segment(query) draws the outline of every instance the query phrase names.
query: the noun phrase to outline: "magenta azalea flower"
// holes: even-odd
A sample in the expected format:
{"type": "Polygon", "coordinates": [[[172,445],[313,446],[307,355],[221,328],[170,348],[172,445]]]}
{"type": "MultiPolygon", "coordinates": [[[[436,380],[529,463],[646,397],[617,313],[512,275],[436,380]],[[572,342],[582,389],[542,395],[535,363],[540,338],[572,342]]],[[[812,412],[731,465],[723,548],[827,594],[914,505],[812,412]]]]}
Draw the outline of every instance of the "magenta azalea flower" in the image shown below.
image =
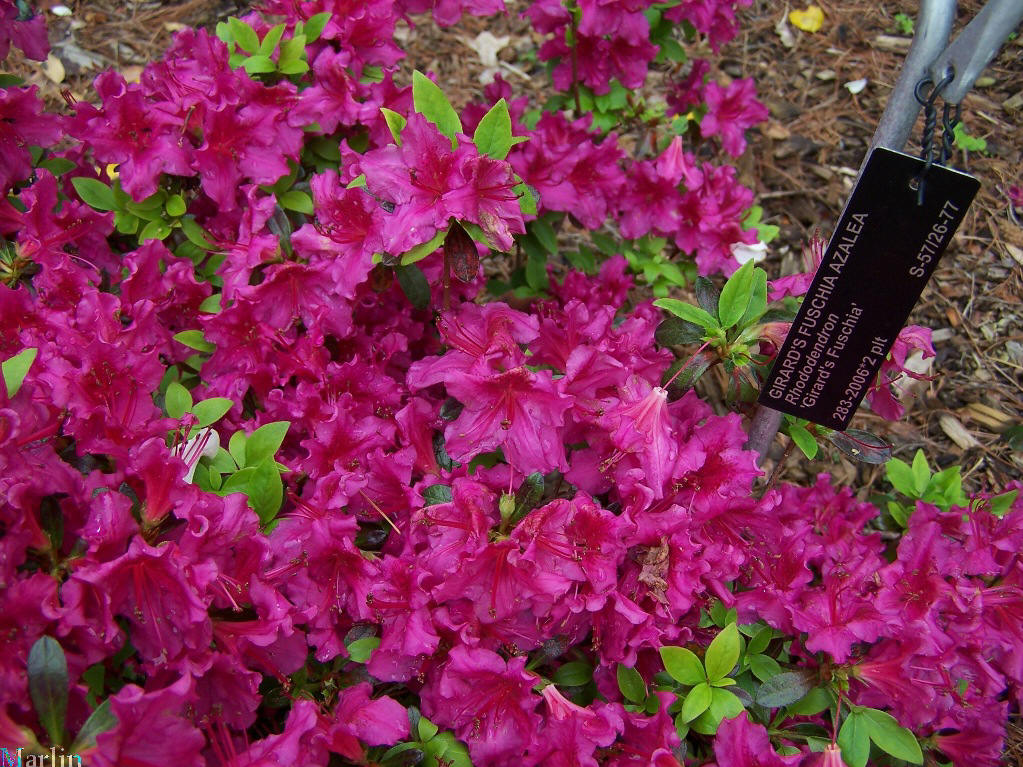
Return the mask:
{"type": "MultiPolygon", "coordinates": [[[[62,131],[62,118],[44,113],[42,103],[38,98],[36,85],[26,88],[0,88],[0,192],[6,193],[15,183],[27,178],[32,170],[32,162],[28,147],[32,145],[48,146],[58,142],[62,131]]],[[[0,2],[0,15],[3,11],[4,2],[0,2]]],[[[0,42],[4,33],[0,32],[0,42]]]]}

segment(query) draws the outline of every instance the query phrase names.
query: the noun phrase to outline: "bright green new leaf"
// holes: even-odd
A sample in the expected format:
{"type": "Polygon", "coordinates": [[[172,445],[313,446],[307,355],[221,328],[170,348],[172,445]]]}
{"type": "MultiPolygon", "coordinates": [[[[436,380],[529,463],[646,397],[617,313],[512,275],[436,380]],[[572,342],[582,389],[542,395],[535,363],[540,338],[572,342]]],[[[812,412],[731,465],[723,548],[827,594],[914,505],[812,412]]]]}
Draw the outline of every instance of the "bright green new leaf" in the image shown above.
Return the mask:
{"type": "Polygon", "coordinates": [[[476,129],[473,136],[473,142],[481,154],[485,154],[500,160],[505,159],[512,146],[526,140],[526,137],[512,137],[512,127],[507,101],[503,97],[493,106],[481,120],[476,129]]]}
{"type": "Polygon", "coordinates": [[[838,733],[837,743],[841,749],[843,761],[850,767],[865,767],[869,756],[870,748],[869,726],[867,720],[855,710],[847,716],[838,733]]]}
{"type": "Polygon", "coordinates": [[[245,51],[251,54],[257,52],[259,48],[259,40],[257,34],[251,26],[235,17],[231,17],[227,21],[233,40],[245,51]]]}
{"type": "Polygon", "coordinates": [[[27,662],[27,675],[29,692],[38,718],[49,736],[52,743],[58,746],[64,744],[64,734],[69,688],[69,679],[67,661],[61,645],[52,637],[42,636],[32,645],[27,662]]]}
{"type": "Polygon", "coordinates": [[[245,451],[245,466],[258,466],[275,455],[281,446],[290,426],[290,421],[277,421],[265,424],[257,429],[247,437],[245,451]]]}
{"type": "Polygon", "coordinates": [[[461,124],[457,114],[443,91],[431,80],[419,71],[414,71],[413,76],[413,99],[415,111],[437,126],[441,133],[451,139],[453,150],[457,145],[455,135],[461,131],[461,124]]]}
{"type": "Polygon", "coordinates": [[[266,73],[275,71],[276,67],[272,60],[268,56],[260,54],[256,54],[244,60],[243,67],[248,74],[255,74],[266,73]]]}
{"type": "Polygon", "coordinates": [[[202,227],[196,223],[194,217],[186,216],[180,220],[181,228],[187,239],[194,244],[204,250],[211,250],[214,246],[208,238],[208,235],[202,227]]]}
{"type": "Polygon", "coordinates": [[[744,709],[742,703],[736,695],[730,691],[718,688],[712,688],[712,697],[710,707],[692,723],[692,729],[699,733],[708,735],[716,733],[722,719],[738,716],[744,709]]]}
{"type": "Polygon", "coordinates": [[[171,233],[171,227],[167,222],[158,218],[148,222],[139,233],[139,238],[140,242],[144,242],[148,240],[165,240],[171,233]]]}
{"type": "Polygon", "coordinates": [[[931,474],[929,465],[922,449],[918,449],[914,457],[911,469],[912,471],[913,486],[915,491],[913,497],[922,497],[930,480],[931,474]]]}
{"type": "Polygon", "coordinates": [[[280,23],[269,30],[264,37],[258,49],[259,54],[267,57],[271,56],[279,43],[281,39],[286,26],[284,23],[280,23]]]}
{"type": "Polygon", "coordinates": [[[294,73],[285,69],[285,65],[292,65],[300,63],[305,64],[305,53],[306,39],[304,34],[296,34],[295,36],[280,43],[280,52],[278,62],[278,69],[282,72],[289,74],[294,73]]]}
{"type": "Polygon", "coordinates": [[[727,328],[733,326],[742,318],[751,302],[752,298],[753,274],[754,264],[752,260],[742,265],[728,280],[722,289],[718,307],[718,314],[722,328],[727,328]]]}
{"type": "Polygon", "coordinates": [[[204,428],[209,426],[217,421],[225,415],[231,408],[233,404],[231,399],[220,397],[212,397],[195,404],[191,409],[192,413],[197,417],[200,428],[204,428]]]}
{"type": "Polygon", "coordinates": [[[687,723],[691,722],[706,711],[710,707],[712,700],[712,689],[706,682],[695,685],[685,698],[680,714],[681,719],[687,723]]]}
{"type": "Polygon", "coordinates": [[[660,647],[660,655],[666,671],[675,680],[686,685],[693,686],[706,681],[707,677],[702,663],[695,653],[683,647],[669,646],[660,647]]]}
{"type": "Polygon", "coordinates": [[[380,110],[390,131],[396,145],[401,147],[401,133],[407,123],[406,117],[392,110],[381,106],[380,110]]]}
{"type": "Polygon", "coordinates": [[[177,341],[182,344],[197,351],[207,353],[212,352],[216,349],[215,345],[205,340],[201,330],[189,330],[177,333],[172,337],[177,341]]]}
{"type": "Polygon", "coordinates": [[[168,197],[165,203],[165,209],[168,215],[175,218],[182,216],[186,211],[187,207],[183,197],[179,194],[175,194],[168,197]]]}
{"type": "Polygon", "coordinates": [[[788,432],[790,437],[808,459],[814,459],[819,451],[819,446],[816,440],[803,425],[794,423],[789,425],[788,432]]]}
{"type": "Polygon", "coordinates": [[[415,263],[427,257],[440,247],[444,240],[447,233],[443,228],[435,234],[431,239],[413,248],[401,255],[400,262],[402,266],[407,266],[415,263]]]}
{"type": "Polygon", "coordinates": [[[885,465],[886,476],[896,491],[909,497],[915,497],[915,483],[912,469],[907,463],[897,458],[892,458],[885,465]]]}
{"type": "Polygon", "coordinates": [[[38,349],[30,347],[7,359],[0,365],[7,393],[8,399],[13,398],[18,392],[23,384],[25,378],[38,353],[38,349]]]}
{"type": "Polygon", "coordinates": [[[317,40],[320,36],[331,17],[331,12],[325,11],[314,15],[305,22],[302,32],[306,39],[306,43],[311,43],[317,40]]]}
{"type": "Polygon", "coordinates": [[[761,682],[765,682],[781,673],[781,667],[775,659],[767,655],[761,654],[748,655],[749,661],[750,669],[755,677],[761,682]]]}
{"type": "Polygon", "coordinates": [[[380,637],[365,637],[353,641],[347,647],[351,660],[360,663],[365,663],[369,661],[373,651],[382,643],[380,637]]]}
{"type": "Polygon", "coordinates": [[[169,417],[176,419],[181,419],[185,413],[191,410],[193,403],[193,398],[189,390],[176,381],[172,381],[168,386],[165,396],[165,406],[169,417]]]}
{"type": "Polygon", "coordinates": [[[229,454],[234,460],[238,467],[246,467],[246,449],[247,437],[243,431],[239,430],[233,434],[229,441],[228,448],[229,454]]]}
{"type": "Polygon", "coordinates": [[[911,731],[899,725],[896,719],[890,713],[870,708],[864,708],[857,711],[865,720],[870,739],[882,750],[894,757],[918,765],[923,763],[923,755],[918,741],[911,731]]]}
{"type": "Polygon", "coordinates": [[[416,729],[420,742],[427,742],[436,737],[439,731],[439,727],[429,719],[421,715],[418,721],[416,729]]]}
{"type": "Polygon", "coordinates": [[[707,312],[700,308],[677,299],[667,298],[655,300],[653,304],[685,320],[693,323],[707,330],[720,327],[718,321],[707,312]]]}
{"type": "Polygon", "coordinates": [[[272,521],[280,509],[283,499],[283,486],[279,471],[276,464],[271,458],[255,466],[253,472],[248,481],[248,490],[249,504],[255,512],[264,526],[272,521]]]}
{"type": "Polygon", "coordinates": [[[71,178],[72,184],[83,202],[96,210],[105,211],[111,211],[117,208],[113,191],[110,187],[98,180],[86,177],[71,178]]]}
{"type": "Polygon", "coordinates": [[[739,327],[746,327],[752,324],[763,316],[767,309],[767,273],[762,268],[754,267],[751,291],[751,300],[745,312],[739,321],[739,327]]]}
{"type": "Polygon", "coordinates": [[[732,623],[725,627],[712,641],[705,654],[704,664],[707,672],[707,677],[711,682],[727,676],[737,663],[741,650],[739,633],[736,625],[732,623]]]}
{"type": "Polygon", "coordinates": [[[644,702],[646,698],[646,686],[642,677],[636,669],[627,667],[618,663],[617,670],[617,678],[619,689],[627,700],[634,703],[640,704],[644,702]]]}

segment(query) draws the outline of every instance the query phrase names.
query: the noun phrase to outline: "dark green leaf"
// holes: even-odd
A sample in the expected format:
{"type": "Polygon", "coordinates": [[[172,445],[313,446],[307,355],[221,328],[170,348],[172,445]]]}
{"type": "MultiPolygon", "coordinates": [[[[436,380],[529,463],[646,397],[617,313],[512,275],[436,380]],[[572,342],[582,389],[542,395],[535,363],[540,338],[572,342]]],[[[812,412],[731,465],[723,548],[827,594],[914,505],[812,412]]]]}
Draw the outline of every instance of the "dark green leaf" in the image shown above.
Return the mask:
{"type": "Polygon", "coordinates": [[[806,669],[797,671],[783,672],[772,677],[761,685],[755,696],[756,703],[766,708],[777,708],[789,705],[801,699],[817,685],[818,681],[817,675],[814,671],[806,669]]]}
{"type": "Polygon", "coordinates": [[[55,176],[59,176],[71,171],[77,167],[75,163],[65,158],[59,157],[49,157],[39,162],[38,167],[48,170],[55,176]]]}
{"type": "Polygon", "coordinates": [[[880,437],[858,429],[848,429],[844,432],[834,431],[827,435],[828,440],[836,447],[846,455],[859,461],[872,464],[882,464],[892,458],[892,447],[880,437]]]}
{"type": "Polygon", "coordinates": [[[704,329],[698,325],[678,317],[669,317],[659,324],[655,332],[655,339],[661,346],[673,346],[688,345],[698,343],[703,339],[704,329]]]}
{"type": "Polygon", "coordinates": [[[695,278],[694,283],[694,288],[698,303],[707,313],[716,318],[718,315],[718,308],[720,297],[720,291],[714,283],[708,278],[702,275],[695,278]]]}
{"type": "Polygon", "coordinates": [[[61,645],[52,637],[42,636],[34,643],[28,656],[27,671],[29,692],[38,718],[49,736],[51,743],[58,746],[63,745],[69,686],[67,662],[61,645]]]}
{"type": "Polygon", "coordinates": [[[118,720],[111,710],[109,699],[104,701],[95,709],[82,726],[69,750],[72,754],[89,750],[95,747],[97,736],[112,729],[118,724],[118,720]]]}
{"type": "Polygon", "coordinates": [[[592,679],[593,673],[593,669],[589,664],[582,661],[572,661],[561,666],[555,671],[552,677],[552,681],[559,687],[577,687],[585,685],[592,679]]]}
{"type": "Polygon", "coordinates": [[[617,666],[617,679],[619,688],[623,695],[628,701],[639,704],[644,702],[646,698],[646,686],[640,674],[636,669],[627,667],[619,663],[617,666]]]}
{"type": "Polygon", "coordinates": [[[246,440],[245,455],[247,466],[257,466],[269,459],[273,458],[281,446],[290,426],[290,421],[277,421],[265,424],[250,434],[246,440]]]}
{"type": "Polygon", "coordinates": [[[747,653],[752,654],[762,653],[768,646],[774,635],[774,630],[769,626],[763,626],[755,631],[752,635],[747,647],[747,653]]]}
{"type": "Polygon", "coordinates": [[[13,398],[18,392],[22,386],[27,374],[38,354],[38,349],[30,347],[9,358],[0,364],[8,398],[13,398]]]}
{"type": "MultiPolygon", "coordinates": [[[[378,648],[382,640],[378,637],[365,637],[351,642],[347,647],[351,660],[360,663],[365,663],[369,661],[374,650],[378,648]]],[[[420,719],[420,723],[424,720],[420,719]]]]}
{"type": "Polygon", "coordinates": [[[518,521],[535,508],[539,503],[543,495],[545,487],[544,476],[541,472],[536,472],[526,476],[515,493],[515,507],[511,522],[518,521]]]}
{"type": "Polygon", "coordinates": [[[815,687],[802,698],[796,702],[787,707],[788,714],[799,716],[813,716],[827,709],[832,703],[832,699],[827,690],[821,687],[815,687]]]}
{"type": "Polygon", "coordinates": [[[660,655],[665,669],[672,678],[685,685],[692,686],[699,684],[707,679],[702,662],[693,652],[683,647],[671,646],[660,647],[660,655]]]}
{"type": "Polygon", "coordinates": [[[413,264],[395,266],[395,273],[400,286],[411,304],[417,308],[426,308],[431,302],[431,292],[429,284],[421,269],[413,264]]]}
{"type": "Polygon", "coordinates": [[[712,353],[704,350],[684,361],[679,359],[662,377],[662,386],[668,386],[667,382],[674,378],[669,389],[674,392],[684,392],[693,387],[698,379],[719,359],[712,353]],[[684,370],[675,377],[679,370],[684,366],[684,370]]]}
{"type": "Polygon", "coordinates": [[[525,274],[527,283],[534,291],[543,292],[549,288],[549,280],[547,270],[546,258],[544,256],[530,253],[528,257],[525,268],[525,274]]]}
{"type": "Polygon", "coordinates": [[[193,217],[189,216],[185,216],[180,221],[181,228],[187,239],[195,245],[205,250],[211,250],[214,246],[203,228],[198,225],[193,217]]]}
{"type": "Polygon", "coordinates": [[[413,101],[415,111],[437,126],[441,133],[451,139],[453,149],[457,146],[455,135],[461,131],[461,125],[457,114],[448,99],[439,86],[419,71],[414,71],[413,76],[413,101]]]}
{"type": "Polygon", "coordinates": [[[731,276],[722,289],[718,305],[718,316],[721,326],[725,328],[733,326],[742,318],[751,302],[752,298],[753,271],[754,265],[752,261],[748,261],[731,276]]]}
{"type": "Polygon", "coordinates": [[[98,180],[86,177],[77,177],[70,180],[82,201],[94,209],[101,211],[114,211],[117,207],[112,189],[98,180]]]}
{"type": "Polygon", "coordinates": [[[424,489],[422,494],[424,501],[427,506],[443,503],[451,502],[453,497],[450,485],[435,484],[424,489]]]}
{"type": "Polygon", "coordinates": [[[551,225],[543,219],[537,219],[529,224],[529,229],[543,248],[549,254],[554,254],[558,251],[556,233],[551,225]]]}

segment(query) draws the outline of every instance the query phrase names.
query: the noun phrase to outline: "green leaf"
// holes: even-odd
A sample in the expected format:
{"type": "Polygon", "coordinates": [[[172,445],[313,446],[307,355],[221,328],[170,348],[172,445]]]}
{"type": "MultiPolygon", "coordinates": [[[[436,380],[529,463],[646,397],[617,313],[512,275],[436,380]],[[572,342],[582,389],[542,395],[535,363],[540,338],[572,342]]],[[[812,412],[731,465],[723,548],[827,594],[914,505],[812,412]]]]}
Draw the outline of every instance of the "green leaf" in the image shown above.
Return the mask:
{"type": "Polygon", "coordinates": [[[451,139],[453,149],[457,147],[456,134],[461,132],[461,125],[457,114],[441,88],[419,71],[414,71],[413,76],[413,101],[415,111],[437,126],[441,133],[451,139]]]}
{"type": "Polygon", "coordinates": [[[381,107],[380,110],[390,131],[396,145],[401,146],[401,133],[407,123],[406,117],[386,107],[381,107]]]}
{"type": "Polygon", "coordinates": [[[367,182],[365,174],[359,174],[359,175],[346,185],[345,189],[362,188],[366,188],[367,182]]]}
{"type": "Polygon", "coordinates": [[[451,502],[453,498],[450,485],[436,484],[423,489],[422,496],[427,506],[443,503],[451,502]]]}
{"type": "Polygon", "coordinates": [[[306,21],[302,31],[308,44],[317,40],[320,36],[331,17],[331,12],[327,11],[316,14],[306,21]]]}
{"type": "Polygon", "coordinates": [[[171,233],[171,227],[167,222],[159,218],[147,222],[139,234],[140,243],[149,240],[165,240],[171,233]]]}
{"type": "Polygon", "coordinates": [[[281,39],[286,26],[285,23],[280,23],[269,30],[264,37],[258,49],[259,54],[269,58],[273,53],[281,39]]]}
{"type": "Polygon", "coordinates": [[[206,341],[201,330],[189,330],[177,333],[172,337],[178,342],[188,347],[201,352],[207,353],[215,351],[216,347],[215,345],[206,341]]]}
{"type": "Polygon", "coordinates": [[[292,60],[278,65],[278,71],[287,75],[299,75],[309,71],[309,66],[307,62],[303,60],[292,60]]]}
{"type": "Polygon", "coordinates": [[[818,682],[817,675],[814,671],[807,669],[797,671],[783,672],[773,676],[762,684],[754,696],[756,703],[766,708],[779,708],[799,701],[811,691],[818,682]]]}
{"type": "Polygon", "coordinates": [[[683,647],[671,646],[660,647],[660,655],[666,671],[674,679],[682,684],[692,686],[707,681],[707,676],[702,663],[695,653],[683,647]]]}
{"type": "Polygon", "coordinates": [[[846,717],[839,731],[837,741],[842,753],[842,758],[848,767],[865,767],[870,752],[870,742],[868,722],[855,710],[846,717]]]}
{"type": "Polygon", "coordinates": [[[111,711],[110,703],[108,698],[95,708],[82,726],[69,750],[73,754],[95,748],[97,736],[114,728],[118,723],[117,717],[111,711]]]}
{"type": "Polygon", "coordinates": [[[675,346],[687,345],[699,342],[703,337],[703,328],[693,323],[678,317],[669,317],[660,323],[655,332],[655,341],[662,346],[675,346]]]}
{"type": "Polygon", "coordinates": [[[767,647],[774,636],[774,630],[769,626],[763,626],[755,631],[752,635],[747,647],[747,654],[753,654],[762,653],[767,647]]]}
{"type": "Polygon", "coordinates": [[[1003,517],[1012,507],[1016,500],[1019,494],[1019,490],[1013,490],[999,495],[993,496],[987,500],[987,508],[991,514],[999,518],[1003,517]]]}
{"type": "MultiPolygon", "coordinates": [[[[222,447],[219,447],[216,455],[211,460],[210,467],[219,473],[226,474],[230,474],[236,471],[239,467],[237,463],[229,452],[222,447]]],[[[242,431],[237,433],[243,434],[242,431]]]]}
{"type": "Polygon", "coordinates": [[[593,674],[593,669],[588,663],[581,661],[574,661],[564,664],[557,669],[552,676],[552,681],[559,687],[577,687],[586,685],[591,681],[593,674]]]}
{"type": "Polygon", "coordinates": [[[28,656],[27,673],[29,691],[38,719],[48,734],[52,744],[58,746],[64,744],[64,732],[68,698],[69,684],[67,661],[61,645],[52,637],[42,636],[33,645],[28,656]]]}
{"type": "Polygon", "coordinates": [[[213,314],[221,312],[221,294],[217,293],[208,297],[201,302],[199,308],[200,312],[213,314]]]}
{"type": "Polygon", "coordinates": [[[234,460],[239,468],[246,466],[246,448],[247,438],[243,430],[239,430],[233,434],[229,441],[228,449],[230,455],[234,460]]]}
{"type": "Polygon", "coordinates": [[[914,457],[911,469],[912,474],[913,486],[915,492],[912,497],[920,498],[925,491],[930,480],[931,474],[930,468],[922,449],[918,449],[914,457]]]}
{"type": "Polygon", "coordinates": [[[165,396],[165,406],[169,417],[176,419],[181,419],[185,413],[191,410],[193,403],[193,399],[191,394],[188,389],[176,381],[172,381],[168,386],[165,396]]]}
{"type": "Polygon", "coordinates": [[[167,198],[165,205],[165,209],[168,215],[175,218],[182,216],[186,212],[187,208],[186,204],[183,198],[180,194],[173,194],[167,198]]]}
{"type": "Polygon", "coordinates": [[[278,421],[265,424],[247,436],[245,451],[245,466],[258,466],[268,459],[272,459],[280,448],[291,424],[287,421],[278,421]]]}
{"type": "Polygon", "coordinates": [[[718,307],[718,314],[722,328],[727,328],[733,326],[742,318],[751,302],[752,298],[753,270],[754,266],[752,259],[738,269],[728,280],[722,289],[718,307]]]}
{"type": "Polygon", "coordinates": [[[243,63],[243,67],[247,73],[252,74],[266,73],[275,71],[276,67],[273,61],[267,56],[260,54],[256,54],[246,59],[243,63]]]}
{"type": "Polygon", "coordinates": [[[447,230],[443,229],[435,234],[431,239],[413,248],[401,255],[400,266],[408,266],[417,262],[429,256],[441,246],[447,234],[447,230]]]}
{"type": "Polygon", "coordinates": [[[235,17],[230,17],[227,21],[233,40],[245,51],[251,54],[256,53],[259,48],[259,40],[257,34],[250,25],[235,17]]]}
{"type": "Polygon", "coordinates": [[[301,64],[305,65],[304,72],[309,68],[305,60],[306,50],[305,51],[306,42],[306,38],[304,34],[296,34],[291,38],[280,43],[280,52],[278,62],[278,67],[279,71],[289,74],[295,73],[285,69],[285,65],[290,65],[301,64]]]}
{"type": "Polygon", "coordinates": [[[750,669],[755,677],[762,682],[765,682],[781,673],[781,667],[775,659],[769,656],[762,654],[753,654],[748,657],[750,669]]]}
{"type": "Polygon", "coordinates": [[[191,410],[198,420],[200,429],[210,426],[221,418],[230,410],[233,405],[232,399],[220,397],[212,397],[204,400],[194,405],[191,410]]]}
{"type": "Polygon", "coordinates": [[[543,219],[537,219],[529,224],[529,230],[548,254],[554,254],[558,251],[556,233],[551,225],[543,219]]]}
{"type": "Polygon", "coordinates": [[[712,697],[710,705],[706,711],[692,723],[692,729],[702,734],[715,734],[721,721],[726,718],[731,718],[741,713],[744,709],[742,703],[734,693],[720,688],[711,688],[712,697]]]}
{"type": "Polygon", "coordinates": [[[279,511],[283,500],[283,485],[278,467],[275,461],[271,458],[264,461],[254,467],[254,471],[248,482],[248,495],[250,504],[264,526],[271,522],[279,511]]]}
{"type": "Polygon", "coordinates": [[[751,292],[751,300],[744,314],[738,323],[740,327],[748,327],[758,320],[765,314],[767,307],[767,272],[756,266],[753,271],[753,276],[751,292]]]}
{"type": "MultiPolygon", "coordinates": [[[[382,640],[378,637],[365,637],[353,641],[347,647],[349,654],[351,660],[360,663],[365,663],[369,661],[374,650],[378,648],[382,640]]],[[[420,722],[424,721],[421,718],[420,722]]]]}
{"type": "Polygon", "coordinates": [[[112,189],[98,180],[86,177],[78,177],[70,179],[81,200],[94,209],[101,211],[114,211],[117,207],[112,189]]]}
{"type": "Polygon", "coordinates": [[[526,282],[534,291],[543,292],[549,288],[549,280],[546,259],[542,254],[530,253],[527,258],[525,269],[526,282]]]}
{"type": "Polygon", "coordinates": [[[704,664],[707,672],[707,678],[712,682],[727,676],[737,663],[741,650],[739,633],[736,625],[732,623],[725,627],[710,643],[705,654],[704,664]]]}
{"type": "Polygon", "coordinates": [[[421,269],[413,264],[395,267],[395,274],[400,286],[411,304],[415,307],[421,309],[429,306],[431,299],[431,290],[428,282],[421,269]]]}
{"type": "Polygon", "coordinates": [[[38,167],[48,170],[55,176],[59,176],[73,170],[77,167],[75,163],[65,158],[59,157],[49,157],[42,160],[38,163],[38,167]]]}
{"type": "Polygon", "coordinates": [[[819,449],[819,445],[816,440],[802,424],[791,423],[788,428],[789,435],[793,441],[807,458],[811,460],[816,457],[819,449]]]}
{"type": "Polygon", "coordinates": [[[803,716],[813,716],[820,713],[832,705],[832,700],[831,696],[825,688],[820,687],[816,687],[806,694],[803,698],[787,707],[787,713],[790,715],[803,716]]]}
{"type": "Polygon", "coordinates": [[[897,458],[893,458],[886,463],[885,468],[887,479],[892,485],[894,489],[900,493],[909,497],[914,497],[915,493],[913,473],[911,467],[903,461],[897,458]]]}
{"type": "Polygon", "coordinates": [[[707,330],[714,329],[720,327],[718,321],[703,309],[677,299],[667,298],[655,300],[653,304],[685,320],[693,323],[707,330]]]}
{"type": "Polygon", "coordinates": [[[882,750],[894,757],[918,765],[923,763],[923,755],[918,741],[911,731],[899,725],[896,719],[889,713],[871,708],[865,708],[857,710],[866,723],[870,739],[882,750]]]}
{"type": "Polygon", "coordinates": [[[0,366],[7,393],[8,399],[14,398],[22,386],[27,374],[38,354],[38,349],[29,347],[4,361],[0,366]]]}
{"type": "Polygon", "coordinates": [[[528,216],[537,216],[537,195],[534,189],[523,182],[520,182],[512,189],[518,196],[519,203],[522,214],[528,216]]]}
{"type": "Polygon", "coordinates": [[[313,215],[314,211],[313,201],[309,194],[303,191],[293,189],[283,193],[278,197],[278,201],[281,206],[286,209],[296,211],[308,215],[313,215]]]}
{"type": "Polygon", "coordinates": [[[691,691],[686,695],[680,714],[680,718],[687,723],[691,722],[705,712],[711,705],[713,694],[712,689],[706,682],[702,682],[693,687],[691,691]]]}
{"type": "Polygon", "coordinates": [[[473,141],[479,152],[499,160],[504,160],[515,142],[512,136],[512,125],[506,100],[502,97],[482,118],[473,135],[473,141]]]}
{"type": "Polygon", "coordinates": [[[617,666],[617,678],[619,689],[627,700],[639,704],[644,702],[646,698],[646,685],[638,671],[636,669],[627,667],[619,663],[617,666]]]}
{"type": "Polygon", "coordinates": [[[188,216],[184,216],[180,221],[181,228],[187,239],[194,244],[204,250],[211,250],[214,246],[208,238],[208,235],[203,228],[196,223],[194,217],[188,216]]]}

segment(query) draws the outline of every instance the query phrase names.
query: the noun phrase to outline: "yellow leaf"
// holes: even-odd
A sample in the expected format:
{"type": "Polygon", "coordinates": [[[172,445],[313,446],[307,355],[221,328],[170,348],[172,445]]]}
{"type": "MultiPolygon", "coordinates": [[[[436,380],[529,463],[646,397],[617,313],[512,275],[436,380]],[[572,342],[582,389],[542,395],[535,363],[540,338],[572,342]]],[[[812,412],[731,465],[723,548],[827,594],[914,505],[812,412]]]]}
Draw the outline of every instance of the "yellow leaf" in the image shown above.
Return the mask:
{"type": "Polygon", "coordinates": [[[789,19],[792,24],[802,30],[808,32],[817,32],[821,27],[824,21],[824,17],[822,9],[815,5],[809,5],[805,11],[796,10],[789,13],[789,19]]]}

